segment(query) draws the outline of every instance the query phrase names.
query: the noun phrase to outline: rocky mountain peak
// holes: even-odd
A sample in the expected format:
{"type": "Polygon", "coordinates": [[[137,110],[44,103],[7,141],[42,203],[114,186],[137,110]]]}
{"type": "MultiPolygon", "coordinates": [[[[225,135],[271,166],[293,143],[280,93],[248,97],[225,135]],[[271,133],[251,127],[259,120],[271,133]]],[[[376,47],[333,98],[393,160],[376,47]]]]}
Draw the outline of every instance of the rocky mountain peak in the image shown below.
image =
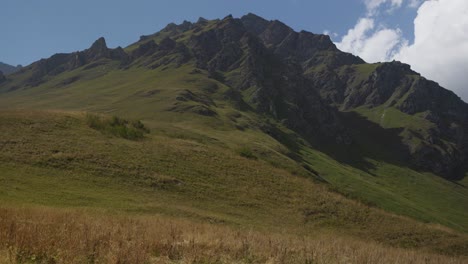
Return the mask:
{"type": "Polygon", "coordinates": [[[106,50],[108,49],[107,46],[106,41],[104,37],[100,37],[92,44],[89,50],[93,51],[97,51],[97,52],[106,50]]]}
{"type": "Polygon", "coordinates": [[[199,18],[196,23],[199,24],[204,24],[208,22],[208,20],[202,17],[199,17],[199,18]]]}
{"type": "Polygon", "coordinates": [[[267,27],[260,35],[260,37],[264,42],[267,47],[280,44],[288,35],[294,32],[292,29],[280,21],[275,20],[271,22],[270,22],[267,27]]]}
{"type": "Polygon", "coordinates": [[[170,23],[160,31],[165,32],[169,32],[173,31],[177,29],[177,24],[173,23],[170,23]]]}
{"type": "Polygon", "coordinates": [[[230,14],[228,15],[222,19],[224,21],[231,20],[235,18],[231,15],[233,14],[230,14]]]}
{"type": "Polygon", "coordinates": [[[181,24],[177,25],[178,24],[172,23],[168,24],[165,28],[160,31],[169,33],[174,34],[185,32],[191,29],[196,25],[188,21],[184,20],[181,24]]]}
{"type": "Polygon", "coordinates": [[[105,57],[110,57],[110,53],[105,40],[103,37],[101,37],[95,41],[88,50],[85,51],[86,55],[86,57],[90,60],[92,60],[105,57]]]}
{"type": "Polygon", "coordinates": [[[184,31],[189,30],[193,27],[193,23],[190,22],[186,20],[184,20],[182,24],[179,25],[180,28],[184,31]]]}
{"type": "Polygon", "coordinates": [[[241,20],[247,30],[251,32],[256,35],[260,34],[265,30],[269,23],[269,21],[262,18],[254,14],[250,13],[241,18],[241,20]]]}

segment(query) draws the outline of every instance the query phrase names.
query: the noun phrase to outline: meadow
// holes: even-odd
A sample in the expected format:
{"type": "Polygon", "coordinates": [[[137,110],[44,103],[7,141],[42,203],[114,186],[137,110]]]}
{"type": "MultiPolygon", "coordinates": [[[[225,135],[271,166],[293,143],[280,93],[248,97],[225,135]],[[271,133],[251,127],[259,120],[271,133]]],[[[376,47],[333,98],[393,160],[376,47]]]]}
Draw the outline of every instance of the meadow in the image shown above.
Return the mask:
{"type": "Polygon", "coordinates": [[[7,263],[91,263],[95,262],[114,263],[361,263],[389,262],[427,263],[464,263],[468,250],[468,239],[465,233],[437,224],[423,223],[405,216],[387,212],[367,203],[349,199],[296,163],[287,160],[273,148],[268,152],[253,146],[246,156],[246,150],[208,143],[204,137],[190,137],[191,134],[155,132],[155,126],[151,127],[151,133],[133,140],[90,127],[86,112],[78,112],[17,110],[1,112],[0,187],[2,250],[3,261],[7,263]],[[283,164],[274,166],[277,160],[283,164]]]}

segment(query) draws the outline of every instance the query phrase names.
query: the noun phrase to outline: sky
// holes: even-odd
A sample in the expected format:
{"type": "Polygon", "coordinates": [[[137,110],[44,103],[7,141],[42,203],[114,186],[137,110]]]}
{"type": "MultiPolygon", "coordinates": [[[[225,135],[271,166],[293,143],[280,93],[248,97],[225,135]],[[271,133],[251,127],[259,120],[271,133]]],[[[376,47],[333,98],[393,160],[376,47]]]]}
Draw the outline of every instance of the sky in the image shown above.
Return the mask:
{"type": "Polygon", "coordinates": [[[251,12],[270,20],[278,19],[296,30],[305,30],[315,33],[325,33],[330,35],[337,46],[342,50],[359,56],[368,62],[400,60],[411,65],[413,69],[438,82],[445,87],[454,91],[468,101],[468,52],[468,0],[254,0],[132,0],[83,0],[79,1],[49,0],[34,1],[30,0],[5,0],[0,7],[0,24],[3,28],[0,41],[0,61],[14,65],[20,64],[25,65],[60,52],[71,52],[88,48],[97,38],[104,36],[109,47],[126,46],[138,40],[140,36],[155,33],[171,22],[180,23],[185,20],[195,22],[200,16],[209,19],[222,18],[230,14],[239,17],[251,12]]]}

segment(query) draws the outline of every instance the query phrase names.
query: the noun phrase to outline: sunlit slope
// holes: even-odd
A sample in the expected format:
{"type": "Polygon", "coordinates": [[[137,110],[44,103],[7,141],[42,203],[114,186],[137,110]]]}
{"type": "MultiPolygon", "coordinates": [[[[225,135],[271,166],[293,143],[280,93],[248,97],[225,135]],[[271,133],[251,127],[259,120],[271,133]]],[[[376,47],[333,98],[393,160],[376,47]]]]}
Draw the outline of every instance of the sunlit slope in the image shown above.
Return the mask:
{"type": "Polygon", "coordinates": [[[364,238],[399,247],[420,248],[451,254],[465,254],[468,243],[465,235],[458,235],[452,231],[431,227],[410,219],[393,215],[348,199],[327,190],[325,186],[306,175],[294,175],[284,169],[276,168],[261,159],[247,158],[240,153],[222,147],[206,145],[195,141],[152,134],[143,139],[132,141],[106,134],[87,127],[85,115],[80,113],[4,111],[0,117],[2,151],[0,155],[1,186],[0,198],[4,204],[48,205],[62,207],[92,207],[139,213],[161,214],[252,228],[273,232],[285,231],[300,234],[305,234],[325,230],[364,238]]]}
{"type": "MultiPolygon", "coordinates": [[[[378,130],[376,134],[372,134],[367,127],[360,127],[355,136],[357,144],[350,146],[341,146],[325,153],[314,149],[297,135],[283,126],[250,110],[240,109],[236,101],[229,96],[229,88],[215,80],[207,77],[206,73],[194,70],[190,65],[151,70],[137,67],[125,70],[114,68],[110,65],[87,69],[82,68],[59,75],[38,87],[20,90],[2,95],[0,99],[2,108],[47,109],[60,109],[80,111],[90,111],[141,119],[151,128],[153,135],[168,136],[186,139],[212,146],[228,147],[233,153],[246,149],[261,159],[294,173],[314,177],[318,174],[340,192],[384,209],[425,221],[439,223],[461,230],[467,230],[468,205],[468,191],[464,186],[438,178],[430,173],[419,173],[400,160],[388,157],[399,156],[391,152],[392,148],[385,145],[387,139],[383,130],[378,130]],[[69,78],[78,80],[65,86],[56,86],[69,78]],[[355,160],[341,159],[342,155],[360,157],[355,160]]],[[[392,118],[399,111],[388,109],[383,122],[391,127],[384,127],[390,129],[396,126],[392,118]]],[[[408,116],[408,121],[401,117],[393,118],[401,122],[406,122],[411,125],[419,124],[409,118],[417,118],[408,116]]],[[[382,114],[375,118],[371,117],[372,123],[381,121],[382,114]]],[[[348,118],[351,126],[362,123],[348,118]]],[[[361,114],[366,115],[363,109],[361,114]]]]}

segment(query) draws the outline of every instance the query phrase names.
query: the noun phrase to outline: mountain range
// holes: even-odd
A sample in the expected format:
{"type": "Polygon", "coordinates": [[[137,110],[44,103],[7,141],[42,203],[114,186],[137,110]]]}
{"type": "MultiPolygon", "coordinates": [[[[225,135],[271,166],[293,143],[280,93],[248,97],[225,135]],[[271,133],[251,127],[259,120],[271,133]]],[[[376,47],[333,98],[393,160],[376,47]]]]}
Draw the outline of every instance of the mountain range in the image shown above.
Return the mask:
{"type": "Polygon", "coordinates": [[[351,54],[340,51],[328,36],[304,31],[297,32],[278,20],[268,21],[252,13],[239,18],[230,16],[220,19],[170,24],[157,33],[146,35],[127,47],[108,48],[104,38],[97,39],[88,49],[71,53],[61,53],[38,61],[0,78],[0,148],[0,180],[7,189],[0,189],[0,199],[59,206],[97,206],[186,216],[243,226],[300,226],[310,231],[319,225],[349,231],[352,236],[367,237],[393,245],[426,245],[434,250],[444,241],[451,242],[439,252],[466,252],[467,241],[461,236],[451,240],[431,229],[422,229],[393,216],[389,218],[375,207],[425,222],[441,224],[462,233],[468,231],[468,193],[467,189],[468,139],[468,106],[455,94],[413,71],[410,66],[396,61],[370,64],[351,54]],[[380,222],[385,220],[390,229],[380,232],[380,222]]]}
{"type": "MultiPolygon", "coordinates": [[[[357,156],[355,149],[362,147],[358,134],[374,137],[378,143],[380,135],[371,135],[373,129],[382,128],[382,133],[393,139],[379,142],[393,160],[409,161],[408,165],[420,170],[429,171],[448,179],[462,179],[466,170],[468,151],[468,105],[452,92],[412,71],[409,65],[395,62],[368,64],[358,57],[339,51],[327,35],[319,35],[304,31],[297,32],[279,21],[268,21],[253,14],[249,14],[239,19],[229,16],[221,20],[208,21],[202,18],[196,23],[185,22],[179,25],[170,24],[161,31],[152,35],[141,37],[139,41],[126,48],[109,49],[104,39],[100,37],[88,50],[67,54],[58,54],[34,63],[7,77],[2,77],[0,88],[2,98],[14,97],[18,94],[32,94],[68,73],[81,69],[85,72],[94,69],[104,69],[100,75],[90,77],[85,74],[75,74],[52,85],[68,87],[90,78],[101,78],[109,69],[129,72],[133,68],[143,68],[149,71],[168,67],[181,68],[186,65],[193,65],[192,75],[205,75],[217,82],[201,94],[186,91],[176,96],[177,102],[169,111],[186,112],[215,117],[220,114],[211,96],[221,86],[227,87],[221,96],[224,100],[231,103],[240,111],[251,111],[258,115],[274,119],[304,138],[312,145],[345,161],[375,154],[362,151],[357,156]],[[363,122],[365,127],[359,126],[355,122],[363,122]]],[[[267,133],[272,133],[270,128],[261,127],[267,133]]]]}

